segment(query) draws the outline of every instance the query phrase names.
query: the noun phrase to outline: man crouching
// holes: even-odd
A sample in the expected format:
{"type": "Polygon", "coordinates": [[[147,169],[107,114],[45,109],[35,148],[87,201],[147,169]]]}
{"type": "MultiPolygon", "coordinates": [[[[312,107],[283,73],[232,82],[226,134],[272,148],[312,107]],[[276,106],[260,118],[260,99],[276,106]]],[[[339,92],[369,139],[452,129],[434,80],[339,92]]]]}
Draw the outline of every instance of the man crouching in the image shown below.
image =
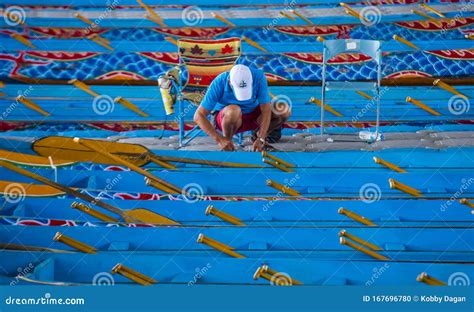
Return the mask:
{"type": "Polygon", "coordinates": [[[251,68],[244,65],[236,65],[228,72],[222,73],[214,79],[209,87],[203,100],[194,115],[194,120],[201,129],[217,142],[221,149],[225,151],[232,151],[236,150],[231,138],[237,133],[252,130],[253,151],[263,151],[267,143],[276,143],[281,137],[281,127],[291,114],[289,106],[286,110],[279,109],[281,113],[275,114],[272,110],[267,81],[262,70],[251,68]],[[218,111],[215,128],[207,118],[211,111],[218,111]],[[216,128],[223,133],[218,132],[216,128]]]}

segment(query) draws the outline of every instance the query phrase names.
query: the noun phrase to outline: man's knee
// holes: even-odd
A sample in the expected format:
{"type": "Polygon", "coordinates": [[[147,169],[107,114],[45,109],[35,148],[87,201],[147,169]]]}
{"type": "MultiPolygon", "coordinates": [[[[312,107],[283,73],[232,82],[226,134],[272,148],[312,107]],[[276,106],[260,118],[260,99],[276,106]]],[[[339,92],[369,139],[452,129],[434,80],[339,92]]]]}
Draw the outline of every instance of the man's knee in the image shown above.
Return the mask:
{"type": "Polygon", "coordinates": [[[238,122],[241,118],[242,113],[239,105],[228,105],[223,109],[222,116],[222,120],[226,122],[238,122]]]}

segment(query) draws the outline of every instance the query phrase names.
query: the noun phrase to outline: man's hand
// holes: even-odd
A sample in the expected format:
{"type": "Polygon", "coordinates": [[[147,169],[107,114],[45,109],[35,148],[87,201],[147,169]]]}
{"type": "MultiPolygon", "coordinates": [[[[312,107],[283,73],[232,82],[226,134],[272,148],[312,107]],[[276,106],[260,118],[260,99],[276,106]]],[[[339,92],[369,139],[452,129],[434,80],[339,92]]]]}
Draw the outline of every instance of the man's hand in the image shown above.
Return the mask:
{"type": "Polygon", "coordinates": [[[221,149],[221,150],[226,151],[235,151],[235,147],[234,144],[231,139],[229,139],[225,137],[220,137],[217,141],[218,144],[221,149]]]}
{"type": "Polygon", "coordinates": [[[258,138],[254,141],[252,149],[254,152],[260,152],[264,150],[264,143],[258,138]]]}

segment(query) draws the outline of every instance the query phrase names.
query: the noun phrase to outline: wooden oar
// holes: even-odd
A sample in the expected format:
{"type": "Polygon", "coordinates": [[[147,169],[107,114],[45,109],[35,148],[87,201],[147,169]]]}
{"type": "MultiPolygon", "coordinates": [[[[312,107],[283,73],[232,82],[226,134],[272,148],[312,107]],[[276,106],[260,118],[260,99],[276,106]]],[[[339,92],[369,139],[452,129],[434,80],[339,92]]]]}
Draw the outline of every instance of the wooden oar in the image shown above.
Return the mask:
{"type": "Polygon", "coordinates": [[[159,189],[165,192],[172,194],[181,194],[183,191],[179,188],[171,184],[164,180],[159,178],[145,170],[119,157],[105,151],[92,142],[92,140],[87,141],[76,137],[73,139],[75,143],[79,144],[89,149],[98,153],[104,157],[109,158],[115,162],[122,165],[127,167],[132,170],[158,183],[153,185],[159,189]]]}
{"type": "Polygon", "coordinates": [[[155,158],[163,161],[172,162],[184,163],[195,164],[199,164],[203,165],[220,167],[239,168],[267,168],[267,166],[240,163],[228,162],[219,161],[205,160],[188,158],[184,158],[172,156],[163,156],[154,154],[149,156],[151,158],[155,158]]]}
{"type": "MultiPolygon", "coordinates": [[[[214,161],[168,156],[163,156],[157,155],[144,146],[137,144],[112,142],[101,140],[81,139],[82,141],[91,142],[98,146],[109,153],[124,159],[133,164],[140,167],[145,165],[151,161],[166,168],[173,165],[167,162],[199,164],[211,166],[238,168],[262,168],[265,166],[228,162],[214,161]]],[[[49,136],[38,140],[33,143],[32,148],[39,155],[76,161],[81,162],[93,162],[107,164],[118,164],[109,158],[99,155],[95,152],[75,143],[71,137],[49,136]]]]}
{"type": "Polygon", "coordinates": [[[107,210],[120,216],[127,222],[137,222],[137,221],[146,223],[167,224],[180,224],[172,220],[151,211],[141,208],[125,211],[110,204],[101,201],[87,194],[79,192],[71,188],[38,175],[10,163],[0,160],[0,166],[4,167],[17,173],[28,177],[71,195],[107,210]]]}

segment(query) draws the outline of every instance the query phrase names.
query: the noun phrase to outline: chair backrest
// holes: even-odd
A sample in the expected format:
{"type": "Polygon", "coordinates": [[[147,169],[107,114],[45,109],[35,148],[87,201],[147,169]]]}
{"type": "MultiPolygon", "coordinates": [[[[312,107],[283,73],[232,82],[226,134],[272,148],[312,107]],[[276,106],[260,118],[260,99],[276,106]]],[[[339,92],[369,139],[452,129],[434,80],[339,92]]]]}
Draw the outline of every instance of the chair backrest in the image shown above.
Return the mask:
{"type": "Polygon", "coordinates": [[[230,70],[241,55],[241,42],[240,38],[229,38],[217,40],[205,40],[183,39],[178,39],[178,51],[180,58],[180,62],[186,66],[188,73],[187,86],[204,88],[208,87],[217,76],[223,72],[230,70]]]}
{"type": "Polygon", "coordinates": [[[359,52],[371,57],[379,66],[381,62],[381,41],[371,40],[347,39],[342,40],[327,40],[323,41],[324,52],[323,53],[323,61],[326,62],[333,58],[335,56],[342,53],[354,53],[359,52]]]}

